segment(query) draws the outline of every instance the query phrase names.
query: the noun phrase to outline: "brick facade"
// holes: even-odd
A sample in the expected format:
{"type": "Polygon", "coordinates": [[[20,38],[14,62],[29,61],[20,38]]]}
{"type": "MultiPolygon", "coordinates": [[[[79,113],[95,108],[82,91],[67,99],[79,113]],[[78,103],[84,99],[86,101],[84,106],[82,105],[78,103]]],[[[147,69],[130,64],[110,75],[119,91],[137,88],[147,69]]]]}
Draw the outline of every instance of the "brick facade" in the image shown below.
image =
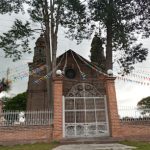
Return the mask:
{"type": "MultiPolygon", "coordinates": [[[[92,66],[86,64],[88,61],[84,59],[85,63],[83,63],[77,54],[71,51],[64,54],[57,59],[57,65],[63,57],[67,55],[67,65],[65,69],[72,69],[76,72],[75,78],[71,79],[67,78],[64,72],[64,78],[58,77],[54,78],[53,90],[54,94],[54,106],[53,127],[49,126],[24,126],[4,127],[0,127],[0,145],[10,144],[27,143],[40,142],[44,141],[45,142],[49,142],[53,140],[61,140],[63,137],[63,96],[66,96],[72,87],[78,83],[87,83],[93,85],[98,92],[102,95],[106,95],[107,99],[107,106],[109,126],[110,137],[117,138],[128,139],[132,139],[140,137],[150,137],[150,126],[145,126],[121,124],[118,113],[116,95],[115,86],[114,82],[115,78],[110,76],[110,77],[99,72],[92,66]],[[77,65],[72,56],[72,52],[74,57],[77,61],[80,67],[80,71],[77,65]],[[85,80],[81,75],[81,71],[87,76],[85,80]]],[[[41,82],[40,85],[34,84],[33,85],[33,81],[46,74],[46,68],[37,76],[30,75],[29,77],[28,90],[28,94],[27,109],[32,111],[37,110],[45,110],[49,109],[48,106],[47,91],[46,84],[46,80],[41,82]]],[[[39,55],[44,45],[38,45],[41,42],[38,42],[36,50],[37,55],[39,55]]],[[[58,69],[63,70],[65,65],[66,59],[63,59],[58,69]]],[[[36,68],[35,63],[30,63],[29,66],[31,68],[36,68]]],[[[34,62],[39,61],[37,57],[34,57],[34,62]]],[[[45,55],[43,55],[44,60],[45,55]]]]}
{"type": "MultiPolygon", "coordinates": [[[[51,126],[24,126],[4,127],[0,127],[0,145],[21,144],[27,143],[42,142],[49,142],[53,140],[61,140],[63,137],[63,106],[62,108],[63,102],[62,98],[63,88],[63,79],[58,77],[54,79],[54,114],[53,127],[51,126]]],[[[106,79],[105,77],[105,85],[107,96],[107,100],[108,114],[110,133],[110,137],[117,138],[124,140],[140,140],[149,141],[150,137],[150,127],[145,125],[133,125],[122,123],[120,122],[117,109],[117,105],[115,89],[114,82],[115,78],[111,77],[107,77],[106,79]]]]}

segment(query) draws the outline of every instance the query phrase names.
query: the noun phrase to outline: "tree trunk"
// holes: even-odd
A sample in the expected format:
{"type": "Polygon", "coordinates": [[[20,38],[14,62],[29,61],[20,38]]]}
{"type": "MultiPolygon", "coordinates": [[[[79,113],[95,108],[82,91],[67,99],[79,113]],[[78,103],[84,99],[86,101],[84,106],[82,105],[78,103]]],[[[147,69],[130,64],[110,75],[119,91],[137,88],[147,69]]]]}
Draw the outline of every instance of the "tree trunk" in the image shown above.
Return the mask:
{"type": "Polygon", "coordinates": [[[50,34],[51,38],[51,42],[52,54],[52,71],[53,69],[52,77],[56,77],[55,76],[56,69],[55,71],[56,63],[56,58],[57,44],[57,34],[55,34],[55,26],[56,26],[54,22],[54,5],[52,0],[50,0],[50,4],[51,14],[51,34],[50,32],[51,36],[50,34]]]}
{"type": "Polygon", "coordinates": [[[113,19],[112,13],[113,9],[113,0],[109,0],[108,2],[107,9],[108,13],[107,15],[106,26],[107,30],[106,28],[107,32],[107,38],[106,53],[106,71],[109,69],[111,69],[112,71],[113,67],[113,60],[112,56],[113,58],[112,47],[112,41],[113,35],[112,31],[113,19]]]}
{"type": "MultiPolygon", "coordinates": [[[[57,35],[55,33],[53,36],[53,48],[52,61],[52,66],[55,70],[56,66],[56,59],[57,45],[57,35]]],[[[56,71],[54,71],[53,76],[55,76],[56,71]]]]}
{"type": "MultiPolygon", "coordinates": [[[[47,0],[45,0],[45,9],[44,7],[45,11],[45,24],[46,30],[44,34],[45,39],[46,55],[47,72],[47,74],[51,72],[52,70],[52,65],[51,54],[50,39],[51,41],[50,36],[50,31],[49,18],[48,9],[48,5],[47,0]]],[[[52,111],[53,107],[53,97],[52,82],[52,78],[50,77],[48,78],[47,79],[47,86],[48,102],[48,109],[49,107],[52,111]]]]}
{"type": "Polygon", "coordinates": [[[108,24],[107,27],[107,38],[106,53],[106,71],[109,69],[113,69],[113,65],[111,64],[113,64],[112,51],[112,24],[108,24]]]}

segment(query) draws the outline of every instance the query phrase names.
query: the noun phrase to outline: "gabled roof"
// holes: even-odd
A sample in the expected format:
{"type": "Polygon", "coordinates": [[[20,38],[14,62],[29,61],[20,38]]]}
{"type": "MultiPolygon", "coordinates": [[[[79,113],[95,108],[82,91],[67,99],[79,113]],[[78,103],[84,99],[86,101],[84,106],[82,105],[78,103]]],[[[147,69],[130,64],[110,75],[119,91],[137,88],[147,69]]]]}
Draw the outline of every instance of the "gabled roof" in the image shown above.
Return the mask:
{"type": "Polygon", "coordinates": [[[83,62],[83,64],[84,64],[88,66],[88,67],[93,69],[94,70],[95,70],[101,74],[103,74],[103,75],[108,77],[108,74],[104,73],[101,68],[100,68],[96,65],[86,59],[72,50],[70,49],[64,53],[58,57],[57,56],[57,60],[58,62],[61,58],[66,56],[67,55],[68,57],[68,53],[70,55],[71,53],[72,57],[73,57],[73,56],[79,59],[81,59],[79,60],[83,62]]]}

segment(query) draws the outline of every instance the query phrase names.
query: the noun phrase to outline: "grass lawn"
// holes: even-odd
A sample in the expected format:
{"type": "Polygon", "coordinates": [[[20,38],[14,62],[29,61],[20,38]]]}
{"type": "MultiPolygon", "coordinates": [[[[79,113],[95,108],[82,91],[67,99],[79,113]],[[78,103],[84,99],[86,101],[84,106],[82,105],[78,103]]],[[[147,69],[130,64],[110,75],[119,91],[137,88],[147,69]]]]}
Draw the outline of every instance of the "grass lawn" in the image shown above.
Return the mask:
{"type": "Polygon", "coordinates": [[[49,144],[45,143],[38,143],[34,144],[30,144],[24,145],[8,146],[0,146],[0,150],[53,150],[51,149],[59,145],[58,143],[53,143],[49,144]]]}
{"type": "MultiPolygon", "coordinates": [[[[45,143],[37,143],[35,144],[20,145],[12,146],[0,146],[0,150],[53,150],[51,149],[59,145],[59,143],[53,143],[49,144],[45,143]]],[[[121,144],[129,145],[130,146],[134,146],[138,148],[135,150],[150,150],[150,142],[138,142],[124,141],[125,142],[121,142],[121,144]]]]}
{"type": "Polygon", "coordinates": [[[125,141],[120,143],[123,144],[130,146],[134,146],[138,148],[134,150],[150,150],[150,142],[137,142],[129,141],[125,141]]]}

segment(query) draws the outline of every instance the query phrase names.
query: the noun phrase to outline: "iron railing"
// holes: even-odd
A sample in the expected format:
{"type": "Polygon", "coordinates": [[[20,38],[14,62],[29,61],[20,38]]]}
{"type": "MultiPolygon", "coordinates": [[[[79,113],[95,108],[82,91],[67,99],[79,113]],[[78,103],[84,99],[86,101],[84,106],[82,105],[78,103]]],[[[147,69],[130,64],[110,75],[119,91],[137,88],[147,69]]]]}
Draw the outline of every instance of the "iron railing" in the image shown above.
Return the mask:
{"type": "Polygon", "coordinates": [[[53,112],[48,110],[46,111],[12,111],[6,112],[8,111],[4,112],[6,111],[0,113],[0,126],[15,126],[20,125],[24,126],[33,125],[51,125],[53,122],[53,112]]]}
{"type": "MultiPolygon", "coordinates": [[[[49,125],[53,124],[53,112],[48,110],[46,111],[8,111],[0,112],[0,126],[15,126],[20,125],[18,126],[41,125],[49,125]]],[[[144,109],[139,109],[136,107],[119,107],[118,112],[120,117],[120,121],[123,123],[126,123],[136,125],[140,124],[141,125],[150,125],[150,108],[144,109]]]]}
{"type": "Polygon", "coordinates": [[[120,107],[118,110],[121,122],[124,123],[126,123],[134,125],[150,125],[150,108],[138,109],[140,108],[134,107],[120,107]]]}

